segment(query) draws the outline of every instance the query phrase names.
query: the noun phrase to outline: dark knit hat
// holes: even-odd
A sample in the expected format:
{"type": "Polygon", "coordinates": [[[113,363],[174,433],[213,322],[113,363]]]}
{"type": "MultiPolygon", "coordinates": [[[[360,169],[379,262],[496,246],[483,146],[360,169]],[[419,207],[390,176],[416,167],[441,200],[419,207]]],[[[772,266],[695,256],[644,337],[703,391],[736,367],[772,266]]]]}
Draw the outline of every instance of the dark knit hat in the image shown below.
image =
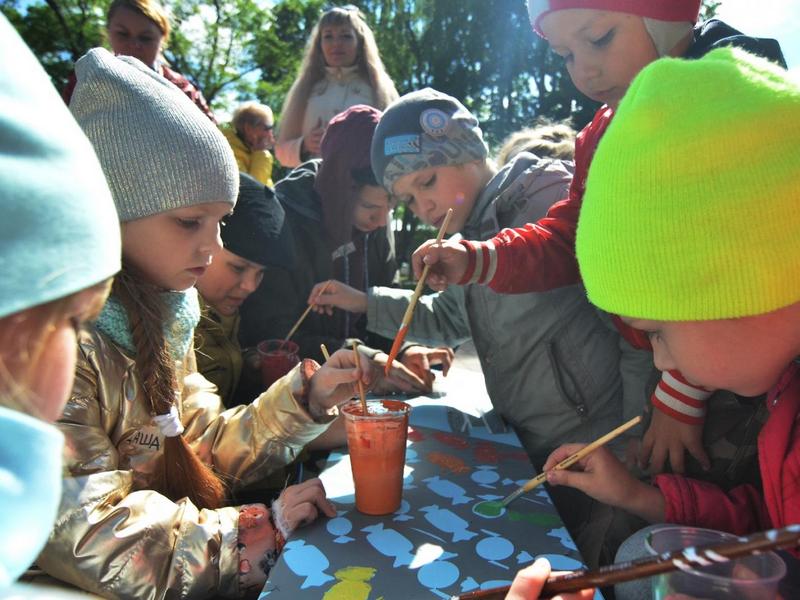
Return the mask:
{"type": "Polygon", "coordinates": [[[428,167],[458,165],[484,158],[489,154],[476,118],[455,98],[430,88],[426,88],[402,96],[386,109],[375,132],[371,147],[372,167],[377,180],[391,193],[394,182],[402,176],[428,167]]]}
{"type": "Polygon", "coordinates": [[[373,134],[382,114],[378,109],[365,105],[355,105],[333,117],[329,123],[321,142],[320,152],[322,161],[313,186],[321,199],[324,223],[333,249],[351,240],[353,215],[357,199],[355,192],[357,185],[353,178],[353,172],[370,168],[370,150],[373,134]]]}
{"type": "Polygon", "coordinates": [[[291,269],[294,262],[293,239],[285,218],[285,212],[272,190],[246,174],[239,173],[239,193],[237,202],[233,213],[223,219],[220,230],[223,246],[229,251],[249,261],[263,265],[291,269]]]}

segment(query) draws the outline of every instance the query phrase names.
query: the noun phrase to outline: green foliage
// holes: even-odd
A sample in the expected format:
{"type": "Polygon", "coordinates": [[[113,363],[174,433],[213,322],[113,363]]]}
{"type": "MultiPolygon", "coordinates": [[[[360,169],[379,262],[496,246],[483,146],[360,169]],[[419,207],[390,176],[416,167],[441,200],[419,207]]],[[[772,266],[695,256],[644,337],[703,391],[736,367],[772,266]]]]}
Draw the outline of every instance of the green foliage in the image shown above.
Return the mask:
{"type": "MultiPolygon", "coordinates": [[[[589,121],[598,105],[579,95],[567,75],[561,59],[548,50],[547,45],[532,32],[523,0],[463,0],[456,2],[437,0],[362,0],[352,2],[362,10],[374,32],[387,68],[401,94],[427,85],[459,97],[478,117],[490,144],[496,144],[512,131],[530,125],[538,115],[558,120],[571,117],[579,128],[589,121]]],[[[262,71],[262,86],[257,95],[277,111],[298,70],[306,40],[319,15],[323,3],[318,1],[281,0],[274,5],[276,44],[282,45],[279,62],[274,66],[267,61],[262,71]]]]}
{"type": "Polygon", "coordinates": [[[169,45],[165,51],[166,58],[179,71],[194,81],[202,91],[208,101],[213,104],[223,89],[236,89],[240,95],[251,96],[255,90],[255,81],[264,57],[270,47],[269,40],[264,34],[272,25],[272,13],[253,0],[174,0],[170,4],[174,29],[169,45]]]}
{"type": "Polygon", "coordinates": [[[108,4],[107,0],[96,1],[76,0],[48,0],[44,2],[31,2],[12,0],[0,0],[0,9],[14,26],[46,69],[58,89],[63,89],[75,61],[89,48],[103,44],[105,14],[108,4]]]}

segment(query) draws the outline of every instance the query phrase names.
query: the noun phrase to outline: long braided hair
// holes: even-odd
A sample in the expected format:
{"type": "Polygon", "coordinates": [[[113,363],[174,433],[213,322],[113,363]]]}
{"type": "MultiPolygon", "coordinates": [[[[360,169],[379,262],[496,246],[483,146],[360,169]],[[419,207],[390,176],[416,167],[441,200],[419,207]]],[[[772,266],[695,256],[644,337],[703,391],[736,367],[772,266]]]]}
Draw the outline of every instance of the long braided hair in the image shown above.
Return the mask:
{"type": "MultiPolygon", "coordinates": [[[[142,392],[149,403],[153,414],[158,415],[169,414],[179,395],[175,364],[170,354],[163,326],[167,319],[166,308],[158,288],[144,281],[131,270],[130,266],[125,264],[113,282],[112,293],[121,302],[127,313],[136,352],[136,367],[142,382],[142,392]]],[[[223,505],[226,495],[225,486],[209,466],[203,463],[181,435],[166,437],[162,457],[158,462],[149,483],[153,488],[174,501],[187,497],[199,508],[218,508],[223,505]]]]}

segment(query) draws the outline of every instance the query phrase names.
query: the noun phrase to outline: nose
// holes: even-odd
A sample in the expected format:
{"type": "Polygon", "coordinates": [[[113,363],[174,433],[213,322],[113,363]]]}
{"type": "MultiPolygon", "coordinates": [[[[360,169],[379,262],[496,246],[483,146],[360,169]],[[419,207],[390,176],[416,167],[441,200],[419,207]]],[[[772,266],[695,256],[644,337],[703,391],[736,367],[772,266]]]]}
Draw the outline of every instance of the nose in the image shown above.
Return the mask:
{"type": "Polygon", "coordinates": [[[437,206],[433,199],[428,197],[423,197],[417,199],[413,206],[417,207],[416,213],[418,217],[429,224],[434,222],[436,216],[435,213],[437,206]]]}
{"type": "Polygon", "coordinates": [[[576,55],[572,69],[574,78],[579,80],[575,82],[578,87],[581,87],[580,83],[581,81],[585,87],[589,85],[600,76],[601,70],[598,63],[590,58],[576,55]]]}
{"type": "Polygon", "coordinates": [[[223,247],[220,235],[220,228],[218,222],[214,222],[213,226],[208,228],[208,232],[204,235],[198,248],[201,253],[212,255],[218,252],[223,247]]]}
{"type": "Polygon", "coordinates": [[[255,291],[259,285],[260,279],[258,275],[254,272],[248,271],[243,276],[240,282],[240,287],[249,294],[255,291]]]}
{"type": "Polygon", "coordinates": [[[661,371],[666,371],[678,368],[668,351],[664,346],[663,343],[657,342],[652,342],[654,363],[655,367],[661,371]]]}

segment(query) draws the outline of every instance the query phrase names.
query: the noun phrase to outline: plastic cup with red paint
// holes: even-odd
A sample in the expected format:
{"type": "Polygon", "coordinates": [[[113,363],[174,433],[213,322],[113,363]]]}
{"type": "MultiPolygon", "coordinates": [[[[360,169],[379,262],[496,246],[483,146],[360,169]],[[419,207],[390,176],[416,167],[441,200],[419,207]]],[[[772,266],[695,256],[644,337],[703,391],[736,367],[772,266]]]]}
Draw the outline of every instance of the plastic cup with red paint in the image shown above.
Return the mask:
{"type": "Polygon", "coordinates": [[[299,363],[299,347],[295,342],[277,339],[271,339],[260,342],[257,346],[260,362],[260,368],[263,384],[267,389],[276,381],[289,372],[295,365],[299,363]]]}
{"type": "Polygon", "coordinates": [[[383,515],[395,512],[400,506],[401,501],[410,405],[404,402],[393,400],[375,400],[368,402],[368,414],[365,415],[360,401],[349,402],[341,410],[345,419],[351,466],[354,481],[356,506],[358,511],[368,515],[383,515]]]}

